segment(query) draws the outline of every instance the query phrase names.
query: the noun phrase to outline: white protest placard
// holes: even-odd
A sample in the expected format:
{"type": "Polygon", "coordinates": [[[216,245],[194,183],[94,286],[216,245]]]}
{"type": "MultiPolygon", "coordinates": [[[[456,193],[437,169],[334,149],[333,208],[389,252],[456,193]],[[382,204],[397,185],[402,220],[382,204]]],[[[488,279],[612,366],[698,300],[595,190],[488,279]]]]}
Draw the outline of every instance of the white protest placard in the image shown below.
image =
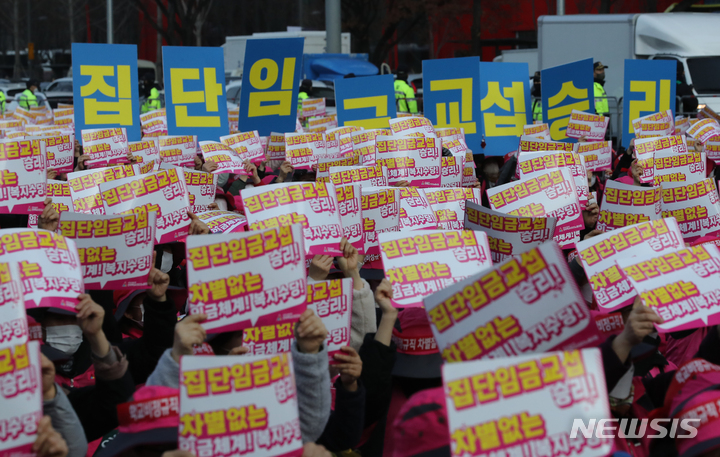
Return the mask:
{"type": "Polygon", "coordinates": [[[306,118],[316,116],[323,116],[326,112],[326,98],[309,98],[301,101],[301,109],[298,113],[298,117],[302,118],[306,118]]]}
{"type": "Polygon", "coordinates": [[[403,231],[379,234],[379,241],[385,275],[394,289],[392,302],[395,307],[421,307],[423,298],[492,266],[487,236],[483,232],[465,231],[424,230],[415,232],[403,231]]]}
{"type": "Polygon", "coordinates": [[[82,130],[82,138],[83,154],[87,155],[91,158],[84,163],[87,168],[101,168],[116,164],[124,164],[129,163],[128,155],[129,151],[128,144],[127,133],[125,128],[112,128],[108,129],[92,129],[82,130]]]}
{"type": "Polygon", "coordinates": [[[412,187],[400,187],[400,230],[408,230],[437,229],[438,225],[433,211],[425,195],[424,189],[412,187]]]}
{"type": "Polygon", "coordinates": [[[189,196],[189,202],[191,207],[191,211],[195,214],[210,211],[209,207],[215,200],[217,185],[217,175],[187,169],[183,169],[186,184],[189,196]]]}
{"type": "Polygon", "coordinates": [[[717,120],[710,118],[705,118],[695,123],[686,131],[686,135],[690,136],[701,143],[706,143],[711,138],[720,135],[720,125],[717,120]]]}
{"type": "Polygon", "coordinates": [[[612,180],[607,180],[596,229],[601,231],[606,232],[638,223],[661,219],[661,187],[643,187],[625,184],[612,180]]]}
{"type": "Polygon", "coordinates": [[[271,132],[267,148],[267,154],[269,160],[285,160],[286,156],[285,135],[284,133],[271,132]]]}
{"type": "Polygon", "coordinates": [[[106,214],[120,214],[157,212],[156,227],[156,242],[160,244],[178,240],[188,235],[189,231],[190,220],[187,213],[190,209],[189,199],[184,174],[175,168],[151,173],[131,178],[101,183],[99,187],[106,214]]]}
{"type": "Polygon", "coordinates": [[[474,161],[468,162],[467,159],[465,165],[463,169],[462,186],[465,187],[474,187],[478,182],[475,172],[475,165],[474,161]]]}
{"type": "Polygon", "coordinates": [[[608,395],[600,349],[591,348],[579,351],[559,352],[502,359],[476,361],[467,363],[443,365],[443,380],[449,428],[451,455],[459,457],[482,456],[547,456],[598,457],[610,455],[614,445],[612,438],[598,438],[591,433],[588,439],[580,432],[573,438],[575,420],[588,424],[613,418],[607,400],[608,395]]]}
{"type": "Polygon", "coordinates": [[[44,209],[44,202],[46,195],[46,154],[44,142],[25,140],[0,140],[0,214],[40,214],[44,209]]]}
{"type": "Polygon", "coordinates": [[[337,186],[355,183],[362,184],[363,186],[380,187],[388,185],[388,172],[386,167],[379,164],[371,166],[359,166],[331,167],[329,171],[330,177],[330,182],[337,186]]]}
{"type": "Polygon", "coordinates": [[[654,157],[653,184],[658,187],[661,183],[669,183],[680,182],[686,184],[696,183],[706,179],[706,156],[705,152],[691,152],[684,154],[677,155],[671,151],[656,151],[654,157]]]}
{"type": "Polygon", "coordinates": [[[716,136],[709,139],[705,146],[705,151],[707,158],[714,161],[716,165],[720,162],[720,137],[716,136]]]}
{"type": "MultiPolygon", "coordinates": [[[[70,190],[70,187],[67,181],[48,180],[46,188],[47,190],[46,197],[51,198],[53,208],[61,215],[63,212],[70,211],[73,207],[70,190]]],[[[38,222],[39,214],[29,214],[28,228],[37,228],[38,222]]]]}
{"type": "Polygon", "coordinates": [[[337,158],[331,157],[323,157],[319,158],[317,169],[316,178],[316,182],[330,182],[330,167],[355,167],[359,165],[359,157],[350,155],[351,156],[337,158]]]}
{"type": "Polygon", "coordinates": [[[362,206],[362,198],[361,185],[356,183],[343,185],[335,186],[341,223],[343,231],[343,235],[347,241],[357,249],[359,254],[364,254],[362,206]]]}
{"type": "Polygon", "coordinates": [[[228,118],[229,130],[231,134],[239,132],[239,109],[234,109],[228,108],[228,118]]]}
{"type": "Polygon", "coordinates": [[[399,188],[379,187],[368,187],[362,186],[362,207],[364,248],[366,257],[366,262],[373,262],[380,259],[380,253],[378,241],[378,234],[381,233],[400,231],[400,225],[399,219],[400,211],[400,193],[399,188]]]}
{"type": "Polygon", "coordinates": [[[528,251],[551,239],[555,229],[555,218],[538,217],[534,218],[528,217],[511,216],[491,210],[473,202],[468,202],[466,207],[465,214],[464,228],[468,230],[481,231],[487,235],[492,261],[498,263],[506,260],[511,257],[528,251]]]}
{"type": "Polygon", "coordinates": [[[690,121],[689,117],[681,116],[675,116],[675,128],[674,135],[684,135],[690,127],[690,121]]]}
{"type": "Polygon", "coordinates": [[[152,266],[154,248],[156,216],[156,212],[124,215],[91,215],[79,213],[67,212],[62,215],[59,225],[59,234],[75,240],[82,269],[86,289],[104,289],[108,290],[129,289],[148,289],[148,276],[152,266]]]}
{"type": "Polygon", "coordinates": [[[435,137],[435,130],[430,120],[424,117],[416,116],[409,117],[401,117],[389,120],[390,127],[394,135],[411,136],[418,136],[435,137]]]}
{"type": "Polygon", "coordinates": [[[399,138],[380,136],[377,140],[377,149],[376,164],[387,167],[388,172],[387,176],[389,184],[394,184],[406,180],[410,186],[440,186],[441,182],[440,159],[442,150],[434,145],[439,144],[436,138],[415,137],[399,138]]]}
{"type": "Polygon", "coordinates": [[[11,348],[17,345],[26,343],[29,339],[29,333],[28,322],[25,309],[25,305],[21,275],[16,262],[0,262],[0,307],[0,349],[11,348]]]}
{"type": "Polygon", "coordinates": [[[640,131],[635,133],[637,138],[660,137],[672,135],[675,133],[675,128],[673,118],[666,118],[662,120],[644,120],[640,121],[640,131]]]}
{"type": "Polygon", "coordinates": [[[135,142],[130,142],[128,145],[130,153],[135,159],[136,163],[159,162],[161,161],[161,157],[159,147],[159,142],[157,138],[146,138],[141,141],[135,142]]]}
{"type": "Polygon", "coordinates": [[[347,138],[347,145],[344,150],[347,151],[349,145],[349,151],[352,152],[352,133],[354,132],[363,130],[363,128],[358,126],[344,126],[326,130],[325,135],[326,149],[328,154],[332,154],[341,153],[340,140],[343,137],[347,138]]]}
{"type": "Polygon", "coordinates": [[[319,183],[305,182],[303,183],[286,183],[270,186],[264,186],[242,189],[241,195],[250,230],[273,228],[301,223],[304,231],[307,256],[320,255],[342,255],[339,249],[343,231],[340,219],[339,206],[334,184],[328,183],[319,183]]]}
{"type": "Polygon", "coordinates": [[[75,138],[73,133],[69,133],[64,135],[32,137],[27,137],[28,140],[35,141],[44,141],[47,160],[47,168],[55,170],[59,174],[72,172],[74,168],[74,150],[75,138]]]}
{"type": "Polygon", "coordinates": [[[199,146],[205,161],[212,161],[217,164],[217,168],[211,172],[215,174],[229,173],[248,176],[249,174],[246,170],[244,164],[244,160],[232,149],[226,145],[215,141],[200,141],[199,146]]]}
{"type": "Polygon", "coordinates": [[[474,168],[475,165],[472,159],[472,152],[467,146],[464,139],[461,138],[450,140],[449,141],[447,136],[446,138],[442,138],[442,148],[446,148],[454,155],[457,153],[465,153],[465,162],[471,162],[474,168]]]}
{"type": "MultiPolygon", "coordinates": [[[[574,183],[577,190],[579,203],[583,206],[587,203],[589,193],[586,170],[579,154],[568,151],[525,151],[521,150],[518,160],[517,166],[520,178],[522,178],[545,172],[549,170],[561,168],[567,168],[573,177],[574,183]]],[[[554,144],[549,142],[542,144],[549,145],[554,144]]]]}
{"type": "Polygon", "coordinates": [[[352,132],[351,136],[353,144],[353,154],[359,156],[361,165],[370,166],[375,165],[377,149],[376,142],[376,137],[381,136],[388,136],[392,135],[392,131],[385,129],[375,129],[371,130],[365,130],[352,132]]]}
{"type": "Polygon", "coordinates": [[[567,265],[567,261],[555,242],[550,241],[429,296],[423,300],[440,352],[446,362],[458,362],[468,360],[503,357],[593,346],[600,342],[595,325],[567,265]]]}
{"type": "Polygon", "coordinates": [[[295,169],[304,169],[308,170],[312,169],[312,165],[317,164],[318,157],[324,155],[326,151],[325,142],[322,132],[308,133],[285,133],[285,153],[286,159],[292,164],[295,169]]]}
{"type": "Polygon", "coordinates": [[[465,143],[465,135],[464,128],[460,127],[448,127],[444,128],[435,128],[435,133],[437,138],[443,138],[443,145],[444,147],[447,140],[451,142],[455,140],[462,139],[465,143]]]}
{"type": "Polygon", "coordinates": [[[338,126],[337,115],[328,115],[326,116],[310,117],[307,121],[307,128],[304,129],[305,132],[323,133],[330,129],[337,128],[338,126]]]}
{"type": "Polygon", "coordinates": [[[100,193],[99,184],[106,182],[138,176],[141,174],[137,165],[125,165],[116,167],[91,170],[86,170],[70,173],[67,175],[69,185],[73,211],[89,214],[105,214],[105,211],[100,193]]]}
{"type": "Polygon", "coordinates": [[[634,258],[617,258],[617,264],[631,282],[635,292],[639,295],[643,303],[664,319],[664,323],[654,325],[662,333],[714,326],[720,323],[720,291],[717,278],[720,273],[720,253],[714,243],[706,243],[700,245],[677,249],[666,252],[648,254],[634,258]]]}
{"type": "Polygon", "coordinates": [[[424,188],[426,198],[432,209],[438,225],[438,229],[453,230],[460,230],[464,229],[464,221],[465,205],[468,200],[478,204],[482,204],[482,200],[480,189],[466,188],[424,188]]]}
{"type": "Polygon", "coordinates": [[[464,151],[459,153],[454,153],[450,156],[441,156],[441,180],[440,187],[462,187],[463,176],[463,172],[465,165],[465,155],[464,151]]]}
{"type": "Polygon", "coordinates": [[[184,356],[180,363],[180,415],[178,435],[178,448],[197,456],[228,457],[246,453],[255,457],[298,457],[302,454],[303,446],[301,434],[292,357],[289,352],[270,356],[236,356],[210,357],[202,355],[184,356]],[[219,422],[207,422],[202,419],[212,417],[219,422]],[[221,429],[214,428],[217,423],[223,424],[221,429]]]}
{"type": "Polygon", "coordinates": [[[253,163],[260,163],[265,160],[265,156],[264,149],[260,140],[259,132],[255,131],[249,131],[251,132],[246,132],[234,134],[227,136],[220,137],[220,142],[233,149],[242,161],[249,160],[253,163]]]}
{"type": "Polygon", "coordinates": [[[665,111],[651,114],[632,120],[633,130],[637,139],[645,137],[661,136],[656,130],[645,132],[643,132],[643,125],[648,126],[654,123],[667,124],[674,123],[671,110],[667,110],[665,111]]]}
{"type": "Polygon", "coordinates": [[[616,260],[623,258],[632,258],[649,253],[660,253],[684,246],[682,235],[675,220],[670,218],[650,221],[621,228],[582,241],[576,246],[583,267],[593,290],[593,294],[600,309],[606,312],[614,311],[632,303],[636,295],[628,279],[616,265],[616,260]]]}
{"type": "Polygon", "coordinates": [[[711,179],[706,179],[697,183],[691,184],[677,183],[662,183],[662,217],[667,218],[671,217],[675,218],[686,243],[691,243],[703,236],[716,236],[720,234],[720,204],[715,182],[711,179]]]}
{"type": "Polygon", "coordinates": [[[635,155],[638,160],[638,165],[642,167],[643,171],[643,175],[639,179],[641,183],[654,183],[654,159],[657,152],[668,152],[667,156],[686,154],[689,152],[684,135],[676,135],[662,138],[655,138],[635,139],[634,147],[635,151],[635,155]]]}
{"type": "Polygon", "coordinates": [[[247,218],[241,214],[229,211],[224,211],[216,210],[214,211],[209,211],[197,214],[198,218],[206,224],[212,233],[233,233],[246,231],[247,227],[247,218]]]}
{"type": "Polygon", "coordinates": [[[62,126],[74,128],[74,107],[66,108],[60,108],[58,105],[58,108],[53,110],[54,125],[58,126],[62,126]]]}
{"type": "Polygon", "coordinates": [[[32,229],[4,229],[0,235],[0,262],[17,262],[22,272],[22,276],[26,309],[51,307],[73,312],[78,302],[77,297],[84,292],[82,269],[74,240],[46,230],[32,229]]]}
{"type": "Polygon", "coordinates": [[[541,123],[539,124],[534,124],[524,125],[523,129],[522,140],[532,140],[551,141],[551,137],[548,123],[541,123]]]}
{"type": "Polygon", "coordinates": [[[141,127],[143,138],[151,137],[168,136],[168,127],[166,114],[166,110],[164,108],[145,113],[140,115],[141,127]]]}
{"type": "Polygon", "coordinates": [[[555,235],[561,235],[568,232],[584,229],[584,222],[573,179],[566,167],[554,171],[538,174],[504,185],[495,187],[487,190],[488,197],[492,209],[506,214],[529,217],[552,217],[556,219],[556,228],[555,235]]]}
{"type": "Polygon", "coordinates": [[[598,172],[610,170],[612,169],[612,147],[609,141],[600,141],[598,142],[593,142],[579,143],[578,148],[578,154],[583,157],[586,170],[592,172],[598,172]]]}
{"type": "Polygon", "coordinates": [[[189,314],[208,314],[208,319],[200,324],[212,334],[271,324],[296,321],[306,308],[306,274],[302,228],[298,223],[290,226],[240,233],[219,234],[187,237],[186,250],[189,298],[188,297],[189,314]]]}
{"type": "Polygon", "coordinates": [[[0,411],[0,455],[4,456],[25,457],[36,456],[32,449],[37,437],[38,423],[43,416],[43,392],[40,353],[40,343],[36,341],[25,342],[0,349],[0,358],[3,362],[3,388],[0,392],[0,401],[4,407],[0,411]]]}
{"type": "Polygon", "coordinates": [[[609,117],[584,112],[573,109],[567,127],[566,135],[570,138],[574,138],[578,139],[584,137],[589,141],[600,141],[604,140],[609,121],[609,117]]]}
{"type": "Polygon", "coordinates": [[[24,130],[22,121],[13,118],[9,119],[0,120],[0,128],[3,132],[20,131],[24,130]]]}
{"type": "Polygon", "coordinates": [[[195,158],[199,152],[198,141],[196,135],[187,135],[185,136],[162,136],[158,137],[159,145],[159,150],[162,162],[182,167],[194,167],[195,163],[195,158]]]}

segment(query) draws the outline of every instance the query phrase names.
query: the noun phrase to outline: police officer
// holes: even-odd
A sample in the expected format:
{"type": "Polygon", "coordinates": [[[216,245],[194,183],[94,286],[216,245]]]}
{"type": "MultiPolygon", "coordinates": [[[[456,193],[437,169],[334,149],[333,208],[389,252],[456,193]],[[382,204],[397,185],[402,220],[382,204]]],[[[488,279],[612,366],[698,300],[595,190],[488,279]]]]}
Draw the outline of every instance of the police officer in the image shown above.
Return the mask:
{"type": "Polygon", "coordinates": [[[146,96],[146,100],[141,109],[141,113],[145,113],[156,110],[161,109],[160,93],[152,80],[152,76],[146,74],[144,78],[144,91],[146,96]]]}
{"type": "Polygon", "coordinates": [[[37,81],[33,80],[26,81],[26,88],[17,98],[18,105],[22,108],[28,110],[32,107],[38,107],[38,100],[34,93],[38,89],[38,85],[37,81]]]}
{"type": "Polygon", "coordinates": [[[396,79],[394,83],[394,89],[396,98],[398,105],[398,111],[401,112],[417,113],[417,103],[415,99],[415,93],[412,87],[407,83],[408,75],[406,69],[398,68],[396,75],[396,79]]]}
{"type": "Polygon", "coordinates": [[[604,89],[605,77],[605,69],[609,67],[603,65],[600,61],[594,63],[593,67],[594,69],[594,86],[595,108],[597,114],[608,116],[609,111],[607,95],[604,89]]]}
{"type": "Polygon", "coordinates": [[[4,116],[6,108],[6,97],[4,93],[0,89],[0,115],[2,115],[4,116]]]}
{"type": "Polygon", "coordinates": [[[532,101],[532,109],[533,121],[542,121],[543,119],[542,111],[541,88],[541,75],[540,71],[536,71],[532,78],[533,84],[531,91],[532,101]]]}
{"type": "Polygon", "coordinates": [[[300,117],[302,113],[302,101],[309,98],[312,92],[312,81],[307,79],[303,79],[301,83],[298,95],[298,112],[300,117]]]}

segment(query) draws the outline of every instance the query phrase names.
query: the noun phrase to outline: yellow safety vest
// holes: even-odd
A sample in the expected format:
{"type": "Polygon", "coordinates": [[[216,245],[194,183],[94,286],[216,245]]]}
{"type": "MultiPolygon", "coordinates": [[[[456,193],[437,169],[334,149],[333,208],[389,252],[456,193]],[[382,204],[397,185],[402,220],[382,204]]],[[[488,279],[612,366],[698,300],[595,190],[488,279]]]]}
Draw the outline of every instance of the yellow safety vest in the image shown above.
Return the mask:
{"type": "Polygon", "coordinates": [[[595,109],[596,113],[601,114],[608,115],[609,111],[607,95],[601,83],[595,82],[594,85],[595,109]]]}

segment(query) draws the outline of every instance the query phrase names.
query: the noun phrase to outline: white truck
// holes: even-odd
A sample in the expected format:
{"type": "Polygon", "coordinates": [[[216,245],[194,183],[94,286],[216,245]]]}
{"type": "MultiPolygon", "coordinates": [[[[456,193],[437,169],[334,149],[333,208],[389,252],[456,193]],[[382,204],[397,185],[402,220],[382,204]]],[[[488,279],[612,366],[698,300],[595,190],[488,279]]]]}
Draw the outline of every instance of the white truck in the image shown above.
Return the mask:
{"type": "MultiPolygon", "coordinates": [[[[304,45],[303,54],[319,54],[326,53],[326,31],[288,31],[284,32],[255,33],[250,36],[236,36],[226,37],[226,43],[222,45],[224,56],[225,72],[227,76],[237,77],[241,76],[245,57],[245,47],[248,39],[254,39],[301,37],[305,38],[304,45]]],[[[351,52],[351,40],[350,33],[341,33],[341,53],[348,54],[351,52]]]]}

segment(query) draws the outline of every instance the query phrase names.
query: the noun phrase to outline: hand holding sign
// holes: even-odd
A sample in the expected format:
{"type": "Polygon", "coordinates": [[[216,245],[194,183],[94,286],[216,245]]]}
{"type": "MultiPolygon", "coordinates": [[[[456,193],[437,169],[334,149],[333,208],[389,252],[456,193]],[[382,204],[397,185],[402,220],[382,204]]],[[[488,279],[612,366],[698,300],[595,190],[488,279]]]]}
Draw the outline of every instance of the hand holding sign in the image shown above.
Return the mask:
{"type": "Polygon", "coordinates": [[[327,330],[321,319],[311,310],[307,308],[299,318],[295,331],[297,344],[299,352],[307,354],[314,354],[319,352],[321,347],[327,336],[327,330]]]}
{"type": "Polygon", "coordinates": [[[176,362],[180,362],[180,357],[184,355],[193,355],[193,346],[202,344],[206,337],[206,330],[199,324],[207,320],[207,315],[203,314],[189,315],[176,324],[174,334],[174,340],[171,355],[176,362]]]}
{"type": "Polygon", "coordinates": [[[640,297],[636,297],[629,315],[626,321],[622,332],[612,343],[612,347],[620,360],[624,363],[629,355],[632,348],[643,341],[646,336],[655,331],[654,323],[661,324],[665,321],[654,312],[651,308],[644,306],[640,297]]]}

